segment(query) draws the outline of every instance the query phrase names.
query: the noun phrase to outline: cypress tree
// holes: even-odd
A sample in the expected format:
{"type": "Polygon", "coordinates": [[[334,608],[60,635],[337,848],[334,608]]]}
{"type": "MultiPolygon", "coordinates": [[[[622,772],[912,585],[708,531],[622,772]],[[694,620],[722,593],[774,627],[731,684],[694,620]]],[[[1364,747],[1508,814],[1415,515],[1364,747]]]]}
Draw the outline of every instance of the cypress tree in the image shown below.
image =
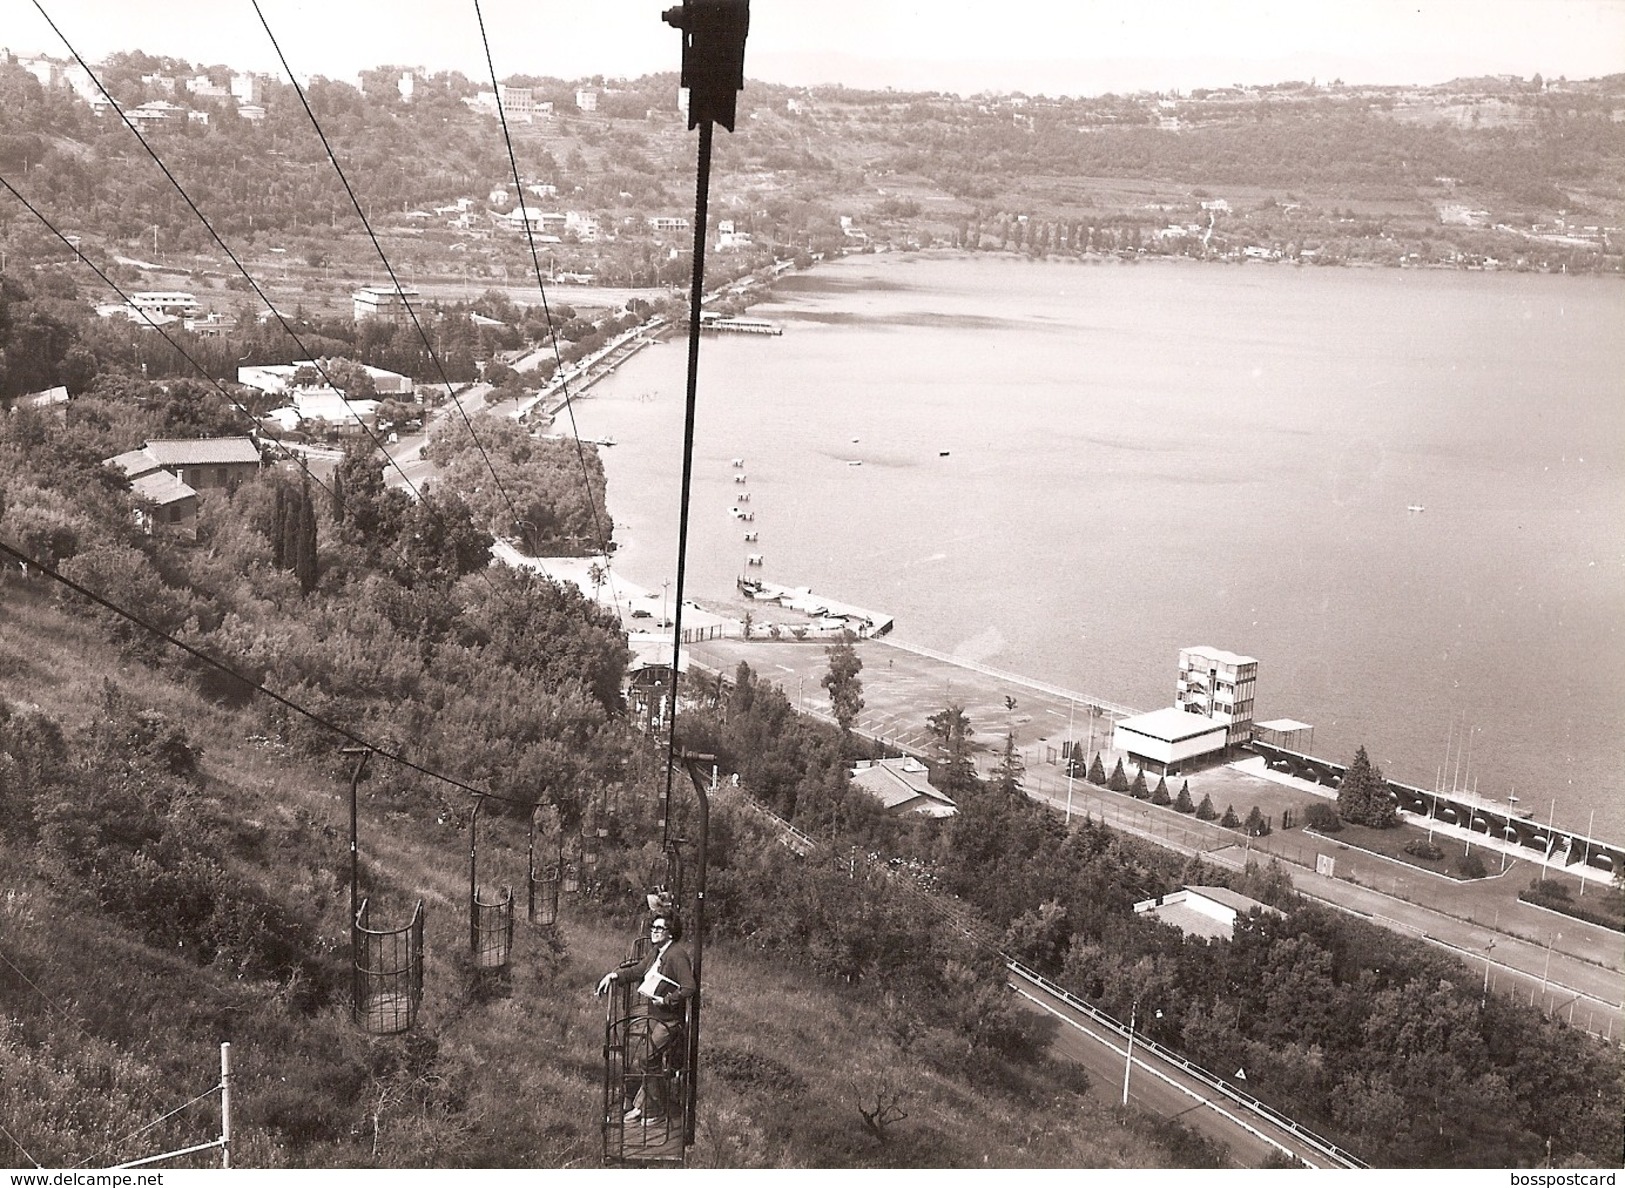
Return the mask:
{"type": "Polygon", "coordinates": [[[293,491],[287,491],[283,499],[284,511],[281,520],[280,568],[286,570],[294,569],[297,563],[298,553],[298,539],[300,527],[300,505],[299,498],[293,491]]]}
{"type": "Polygon", "coordinates": [[[1116,762],[1114,769],[1107,783],[1109,789],[1118,792],[1124,792],[1129,790],[1129,783],[1124,770],[1122,759],[1120,757],[1116,762]]]}
{"type": "Polygon", "coordinates": [[[1137,771],[1130,790],[1135,799],[1145,800],[1150,798],[1150,792],[1143,773],[1143,769],[1137,771]]]}
{"type": "Polygon", "coordinates": [[[293,567],[298,578],[302,592],[308,594],[316,588],[318,575],[317,542],[317,523],[314,510],[314,503],[307,490],[300,491],[296,549],[293,567]]]}
{"type": "Polygon", "coordinates": [[[1227,805],[1227,809],[1220,821],[1221,826],[1228,829],[1236,829],[1240,827],[1241,822],[1234,812],[1233,805],[1227,805]]]}
{"type": "Polygon", "coordinates": [[[1174,804],[1176,811],[1183,813],[1192,813],[1196,810],[1189,794],[1188,781],[1182,781],[1182,785],[1174,804]]]}
{"type": "Polygon", "coordinates": [[[1257,805],[1253,805],[1245,821],[1245,829],[1249,836],[1258,837],[1264,836],[1271,832],[1271,828],[1257,805]]]}
{"type": "Polygon", "coordinates": [[[287,509],[287,497],[283,487],[277,486],[275,490],[270,538],[272,549],[272,567],[281,570],[286,568],[285,542],[287,509]]]}
{"type": "Polygon", "coordinates": [[[1152,794],[1151,800],[1154,805],[1167,806],[1172,802],[1168,790],[1165,776],[1162,776],[1152,794]]]}
{"type": "Polygon", "coordinates": [[[1203,799],[1195,812],[1197,818],[1204,821],[1213,821],[1218,815],[1209,795],[1204,795],[1203,799]]]}
{"type": "Polygon", "coordinates": [[[1100,786],[1105,786],[1107,782],[1107,777],[1101,760],[1100,753],[1097,752],[1094,757],[1090,766],[1087,777],[1090,783],[1100,786]]]}

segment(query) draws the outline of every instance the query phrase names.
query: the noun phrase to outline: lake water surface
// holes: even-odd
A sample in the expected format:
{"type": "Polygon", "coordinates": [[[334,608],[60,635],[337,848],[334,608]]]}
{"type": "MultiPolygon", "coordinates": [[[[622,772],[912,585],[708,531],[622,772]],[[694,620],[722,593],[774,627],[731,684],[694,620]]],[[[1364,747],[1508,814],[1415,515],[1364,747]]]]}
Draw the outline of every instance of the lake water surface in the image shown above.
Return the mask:
{"type": "MultiPolygon", "coordinates": [[[[1186,264],[1096,265],[982,257],[885,255],[851,258],[782,280],[773,301],[751,310],[784,326],[782,338],[706,338],[702,349],[688,584],[692,596],[729,593],[749,551],[765,556],[760,576],[896,615],[896,637],[1146,710],[1173,703],[1178,649],[1204,643],[1259,659],[1256,716],[1312,722],[1317,754],[1345,761],[1361,743],[1390,776],[1428,787],[1456,782],[1525,807],[1571,828],[1625,840],[1625,639],[1625,284],[1591,277],[1186,264]],[[744,526],[728,513],[747,489],[755,522],[744,526]],[[1441,778],[1448,738],[1472,737],[1470,764],[1459,745],[1441,778]]],[[[617,439],[604,453],[622,575],[653,589],[674,575],[685,343],[678,339],[644,351],[575,406],[580,433],[617,439]]]]}

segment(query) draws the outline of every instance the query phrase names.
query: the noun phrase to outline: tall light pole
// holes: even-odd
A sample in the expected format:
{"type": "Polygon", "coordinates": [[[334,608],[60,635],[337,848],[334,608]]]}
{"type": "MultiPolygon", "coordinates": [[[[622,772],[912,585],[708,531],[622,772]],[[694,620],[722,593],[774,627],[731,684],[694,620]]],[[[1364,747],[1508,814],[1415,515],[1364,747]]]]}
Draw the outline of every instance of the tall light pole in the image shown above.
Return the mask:
{"type": "MultiPolygon", "coordinates": [[[[1585,865],[1591,866],[1591,859],[1592,831],[1594,827],[1595,811],[1593,807],[1589,816],[1586,839],[1585,865]]],[[[1587,880],[1582,874],[1579,879],[1580,886],[1579,894],[1583,896],[1587,880]]]]}
{"type": "Polygon", "coordinates": [[[1481,1010],[1486,1006],[1491,966],[1489,954],[1494,949],[1496,942],[1492,937],[1485,949],[1485,957],[1486,963],[1483,989],[1481,995],[1481,1010]]]}
{"type": "Polygon", "coordinates": [[[1132,1004],[1128,1035],[1122,1093],[1122,1104],[1125,1110],[1128,1104],[1130,1079],[1138,1002],[1136,998],[1132,1004]]]}
{"type": "Polygon", "coordinates": [[[1541,986],[1541,994],[1543,1005],[1546,996],[1553,945],[1556,939],[1561,939],[1561,932],[1556,932],[1549,936],[1541,986]]]}
{"type": "Polygon", "coordinates": [[[1073,725],[1075,717],[1075,700],[1069,699],[1069,721],[1067,739],[1067,797],[1065,815],[1065,823],[1069,829],[1072,808],[1073,788],[1073,775],[1076,762],[1076,754],[1075,741],[1073,737],[1073,725]]]}

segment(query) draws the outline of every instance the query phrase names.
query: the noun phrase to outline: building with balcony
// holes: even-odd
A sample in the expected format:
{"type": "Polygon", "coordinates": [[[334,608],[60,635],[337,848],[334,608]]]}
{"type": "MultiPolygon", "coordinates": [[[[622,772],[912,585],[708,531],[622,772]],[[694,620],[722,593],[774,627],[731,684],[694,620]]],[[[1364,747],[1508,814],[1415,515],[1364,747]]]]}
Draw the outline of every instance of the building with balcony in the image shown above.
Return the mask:
{"type": "Polygon", "coordinates": [[[1227,729],[1226,748],[1242,746],[1251,741],[1257,660],[1205,645],[1180,650],[1175,704],[1185,712],[1202,715],[1225,725],[1227,729]]]}

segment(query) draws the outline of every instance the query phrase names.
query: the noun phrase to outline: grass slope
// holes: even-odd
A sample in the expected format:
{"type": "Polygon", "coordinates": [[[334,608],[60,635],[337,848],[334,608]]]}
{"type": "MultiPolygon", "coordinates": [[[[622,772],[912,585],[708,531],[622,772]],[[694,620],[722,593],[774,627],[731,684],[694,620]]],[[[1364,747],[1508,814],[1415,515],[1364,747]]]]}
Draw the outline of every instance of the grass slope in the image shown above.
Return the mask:
{"type": "MultiPolygon", "coordinates": [[[[256,977],[147,944],[21,846],[0,843],[0,1126],[0,1165],[97,1166],[202,1142],[219,1132],[214,1098],[220,1041],[234,1044],[234,1166],[597,1166],[603,1015],[591,986],[625,952],[630,924],[583,900],[569,900],[556,936],[519,927],[512,965],[498,976],[473,972],[466,961],[467,817],[432,796],[362,797],[360,833],[366,888],[380,901],[375,920],[402,920],[418,896],[427,904],[425,990],[419,1027],[406,1037],[366,1037],[349,1024],[345,994],[348,808],[343,778],[295,763],[258,735],[252,715],[204,701],[171,674],[122,660],[91,623],[60,614],[40,586],[0,577],[0,699],[38,708],[70,731],[89,722],[106,682],[180,723],[202,747],[207,793],[229,825],[219,857],[237,880],[275,896],[310,923],[320,942],[308,979],[256,977]],[[150,1130],[148,1122],[201,1094],[201,1099],[150,1130]]],[[[1217,1157],[1142,1119],[1125,1128],[1109,1103],[1087,1095],[1082,1075],[1042,1063],[953,1074],[894,1031],[882,989],[830,983],[727,944],[708,946],[698,1137],[689,1164],[712,1167],[1050,1166],[1071,1167],[1176,1166],[1217,1157]],[[885,1097],[906,1115],[877,1130],[861,1116],[885,1097]]],[[[524,829],[488,819],[481,832],[482,883],[522,877],[524,829]]],[[[204,1152],[171,1166],[210,1166],[216,1157],[204,1152]]]]}

